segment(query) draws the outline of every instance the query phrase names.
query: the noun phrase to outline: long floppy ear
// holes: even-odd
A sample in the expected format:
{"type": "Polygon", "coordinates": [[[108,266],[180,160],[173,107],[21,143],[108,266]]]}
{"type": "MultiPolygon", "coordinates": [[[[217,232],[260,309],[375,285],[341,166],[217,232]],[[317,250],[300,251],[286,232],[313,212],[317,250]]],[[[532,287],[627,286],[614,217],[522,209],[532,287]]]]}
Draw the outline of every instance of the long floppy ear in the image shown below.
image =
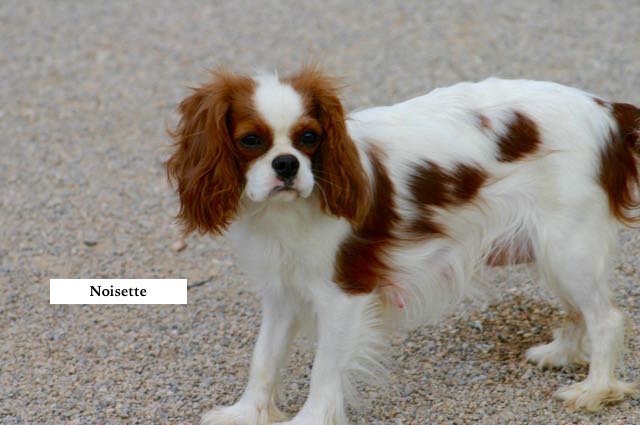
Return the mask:
{"type": "Polygon", "coordinates": [[[178,108],[181,118],[175,130],[168,132],[175,142],[175,150],[166,165],[170,183],[176,182],[180,201],[180,209],[177,218],[184,226],[186,232],[197,230],[202,233],[209,232],[219,234],[229,225],[236,213],[244,184],[244,177],[237,159],[234,155],[229,127],[232,97],[239,88],[247,89],[247,85],[253,83],[249,78],[236,76],[225,71],[214,71],[213,81],[200,87],[193,89],[193,93],[182,101],[178,108]]]}
{"type": "Polygon", "coordinates": [[[321,142],[312,159],[313,170],[317,184],[321,192],[320,197],[326,210],[337,217],[343,217],[355,225],[361,224],[368,210],[369,188],[367,178],[357,148],[347,131],[345,113],[338,96],[338,81],[324,75],[315,64],[304,68],[289,79],[291,85],[303,96],[307,111],[319,121],[322,129],[321,142]]]}

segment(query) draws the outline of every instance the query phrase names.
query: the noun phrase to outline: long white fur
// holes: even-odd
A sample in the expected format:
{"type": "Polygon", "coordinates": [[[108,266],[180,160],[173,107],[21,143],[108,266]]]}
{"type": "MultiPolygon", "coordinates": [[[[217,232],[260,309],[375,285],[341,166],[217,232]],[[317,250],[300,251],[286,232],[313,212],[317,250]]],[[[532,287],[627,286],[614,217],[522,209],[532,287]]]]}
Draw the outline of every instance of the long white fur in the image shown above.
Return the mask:
{"type": "Polygon", "coordinates": [[[246,391],[235,405],[212,410],[203,417],[203,425],[264,425],[284,418],[276,407],[278,374],[297,329],[308,328],[319,341],[312,371],[309,397],[299,413],[286,425],[346,425],[345,398],[349,398],[349,375],[355,371],[369,371],[382,367],[384,349],[391,331],[408,328],[439,319],[455,302],[477,290],[471,277],[496,244],[512,245],[528,239],[532,244],[540,272],[572,318],[556,334],[554,342],[528,350],[527,358],[540,365],[563,366],[570,362],[591,360],[587,380],[560,390],[558,395],[573,407],[596,409],[603,403],[622,398],[634,388],[614,377],[623,338],[623,316],[611,303],[608,286],[609,261],[616,246],[618,224],[609,212],[606,194],[597,182],[598,158],[610,132],[616,125],[609,114],[585,92],[552,83],[490,79],[477,83],[460,83],[393,106],[373,108],[352,114],[348,120],[348,132],[357,145],[365,169],[371,178],[371,166],[366,155],[372,145],[377,147],[394,184],[398,212],[407,219],[416,216],[415,208],[407,199],[407,183],[414,168],[426,159],[448,169],[459,163],[474,164],[487,171],[489,178],[472,204],[437,211],[436,221],[445,225],[450,237],[425,241],[411,247],[395,248],[390,254],[395,273],[392,279],[407,305],[403,310],[384,302],[378,292],[355,297],[343,293],[332,280],[336,251],[351,229],[347,222],[322,213],[315,191],[312,195],[304,178],[311,175],[310,164],[283,135],[302,111],[302,99],[275,77],[259,77],[256,109],[279,136],[275,151],[256,161],[247,175],[247,187],[261,195],[244,197],[238,218],[227,233],[242,267],[263,298],[263,321],[255,350],[246,391]],[[496,138],[504,131],[515,109],[533,119],[540,131],[542,144],[533,155],[512,163],[498,161],[496,138]],[[301,160],[301,198],[279,197],[264,200],[276,181],[270,164],[275,153],[292,153],[301,160]],[[491,133],[473,120],[479,112],[491,120],[491,133]]]}

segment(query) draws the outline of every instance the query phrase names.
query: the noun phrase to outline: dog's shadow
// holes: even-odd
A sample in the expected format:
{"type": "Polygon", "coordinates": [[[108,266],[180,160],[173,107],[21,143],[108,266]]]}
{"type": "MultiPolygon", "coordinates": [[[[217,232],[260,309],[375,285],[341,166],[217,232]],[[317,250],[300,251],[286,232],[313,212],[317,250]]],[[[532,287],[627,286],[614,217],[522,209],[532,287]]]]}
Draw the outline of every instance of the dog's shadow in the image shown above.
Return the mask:
{"type": "MultiPolygon", "coordinates": [[[[488,375],[485,385],[519,385],[523,374],[530,370],[529,374],[548,373],[550,371],[539,371],[535,365],[526,363],[525,352],[530,347],[550,342],[553,337],[553,330],[561,326],[563,319],[563,313],[551,303],[517,294],[510,294],[484,309],[472,309],[440,326],[419,330],[416,335],[412,333],[408,340],[435,338],[432,348],[425,355],[426,362],[431,363],[436,370],[443,360],[452,365],[465,363],[470,367],[479,366],[478,375],[488,375]]],[[[574,377],[586,377],[587,367],[582,365],[569,365],[564,370],[574,377]]],[[[397,364],[402,364],[404,353],[395,360],[401,360],[397,364]]]]}
{"type": "Polygon", "coordinates": [[[470,314],[471,319],[458,319],[455,324],[469,338],[468,344],[474,343],[487,348],[478,350],[477,359],[497,360],[501,362],[522,360],[527,349],[533,346],[550,342],[552,338],[553,329],[559,326],[563,322],[562,314],[550,303],[529,298],[519,295],[514,296],[502,300],[483,311],[470,314]]]}

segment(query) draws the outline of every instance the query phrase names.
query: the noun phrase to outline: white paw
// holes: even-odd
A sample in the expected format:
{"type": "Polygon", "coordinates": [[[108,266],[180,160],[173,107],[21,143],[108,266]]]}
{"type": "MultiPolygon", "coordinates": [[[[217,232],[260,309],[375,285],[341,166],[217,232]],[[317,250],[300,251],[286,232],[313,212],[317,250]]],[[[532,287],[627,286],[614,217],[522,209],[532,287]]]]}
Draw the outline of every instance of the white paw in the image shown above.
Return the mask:
{"type": "Polygon", "coordinates": [[[616,403],[622,400],[627,396],[635,397],[639,394],[640,390],[637,384],[626,383],[615,380],[603,385],[598,385],[592,384],[587,378],[587,380],[565,387],[559,389],[556,393],[556,397],[564,401],[565,406],[570,410],[577,410],[584,409],[590,411],[599,411],[604,405],[616,403]]]}
{"type": "Polygon", "coordinates": [[[553,342],[532,347],[527,350],[525,356],[528,361],[535,364],[540,368],[560,368],[572,364],[589,364],[588,355],[578,348],[564,344],[560,341],[554,340],[553,342]]]}
{"type": "Polygon", "coordinates": [[[286,418],[274,405],[270,406],[267,404],[259,404],[240,401],[232,406],[215,408],[206,412],[201,419],[200,425],[267,425],[279,420],[286,418]]]}

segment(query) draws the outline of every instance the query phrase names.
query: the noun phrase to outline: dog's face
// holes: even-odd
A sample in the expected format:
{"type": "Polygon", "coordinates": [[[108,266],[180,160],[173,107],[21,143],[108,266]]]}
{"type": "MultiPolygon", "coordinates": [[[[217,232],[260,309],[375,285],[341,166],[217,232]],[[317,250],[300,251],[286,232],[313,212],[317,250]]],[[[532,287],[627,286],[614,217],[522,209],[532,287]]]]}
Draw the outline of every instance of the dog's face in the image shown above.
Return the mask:
{"type": "Polygon", "coordinates": [[[367,193],[366,178],[355,146],[347,134],[344,112],[334,82],[314,68],[306,68],[294,76],[281,80],[272,75],[251,78],[222,71],[215,72],[211,82],[198,88],[180,104],[181,121],[173,134],[177,148],[167,163],[168,175],[177,181],[181,204],[180,218],[188,230],[220,232],[232,221],[243,198],[255,203],[272,202],[292,202],[307,199],[316,191],[323,206],[328,213],[357,222],[364,212],[367,193]]]}
{"type": "Polygon", "coordinates": [[[290,85],[281,82],[274,76],[265,76],[257,79],[257,83],[253,97],[254,114],[244,117],[233,125],[232,138],[239,148],[257,155],[256,159],[247,165],[245,193],[248,198],[255,202],[262,202],[267,200],[290,201],[300,197],[307,198],[313,191],[315,179],[312,170],[312,161],[316,152],[323,140],[323,129],[318,116],[312,115],[306,110],[303,97],[290,85]]]}

